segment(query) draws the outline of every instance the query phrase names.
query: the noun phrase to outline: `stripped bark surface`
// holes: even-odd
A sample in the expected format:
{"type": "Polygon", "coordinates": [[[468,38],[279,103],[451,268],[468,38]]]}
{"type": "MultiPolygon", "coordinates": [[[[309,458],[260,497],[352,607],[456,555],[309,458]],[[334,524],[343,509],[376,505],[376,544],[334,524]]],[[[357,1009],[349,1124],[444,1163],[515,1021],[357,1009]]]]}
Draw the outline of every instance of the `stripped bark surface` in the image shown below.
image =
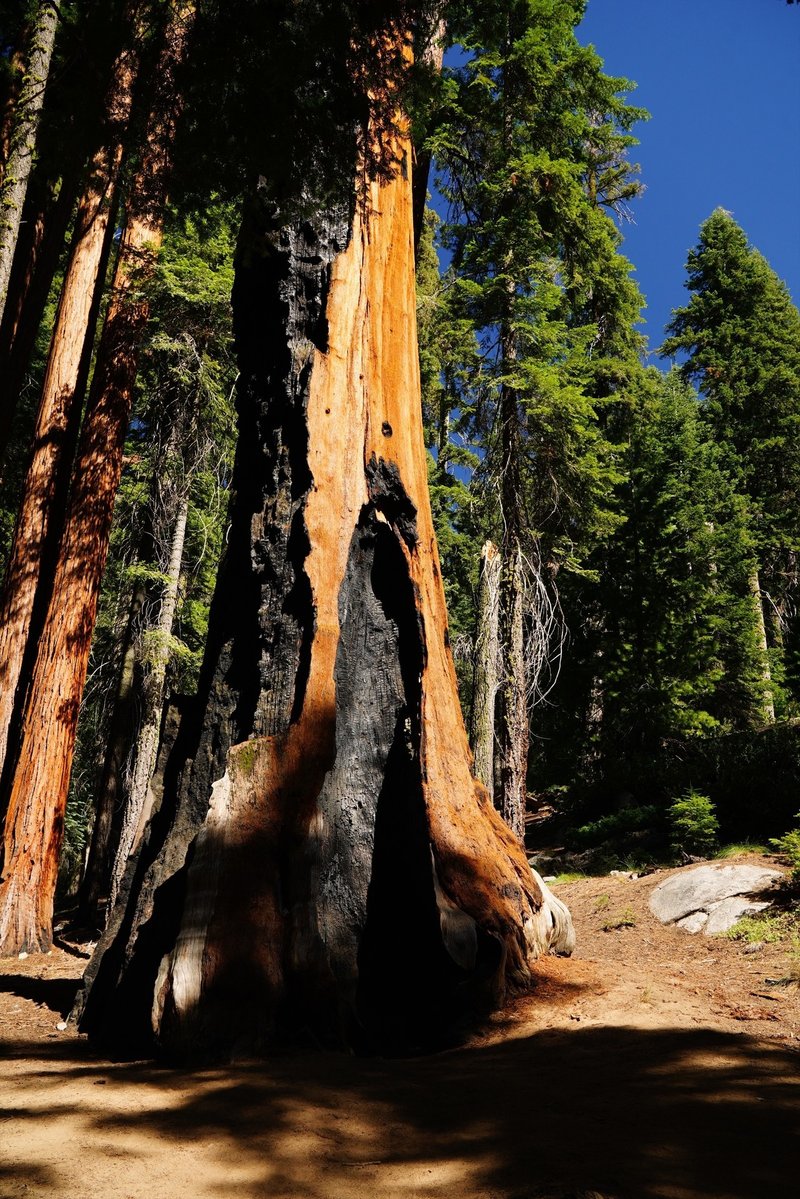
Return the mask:
{"type": "Polygon", "coordinates": [[[234,299],[241,374],[239,442],[230,538],[213,605],[200,728],[181,734],[162,802],[127,873],[123,894],[89,971],[79,1009],[82,1027],[99,1039],[134,1046],[190,1056],[261,1051],[288,1025],[327,1041],[365,1046],[420,1044],[465,1011],[498,1004],[507,986],[527,982],[530,962],[556,939],[568,949],[569,931],[546,903],[519,845],[474,779],[448,642],[445,604],[427,490],[416,346],[413,228],[408,143],[400,141],[394,180],[366,185],[364,206],[288,227],[253,212],[242,238],[234,299]]]}

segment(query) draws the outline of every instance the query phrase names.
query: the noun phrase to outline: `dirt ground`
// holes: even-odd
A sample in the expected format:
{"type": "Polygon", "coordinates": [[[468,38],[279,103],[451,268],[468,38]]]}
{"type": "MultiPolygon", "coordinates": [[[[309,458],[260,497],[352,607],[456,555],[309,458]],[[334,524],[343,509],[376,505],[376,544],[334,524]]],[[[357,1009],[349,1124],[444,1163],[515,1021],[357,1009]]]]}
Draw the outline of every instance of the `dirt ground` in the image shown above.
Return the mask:
{"type": "Polygon", "coordinates": [[[741,943],[661,927],[649,912],[646,900],[664,872],[639,879],[595,878],[557,887],[574,914],[580,947],[572,960],[546,959],[538,968],[535,988],[458,1049],[413,1060],[365,1060],[330,1054],[288,1055],[263,1063],[189,1072],[146,1063],[120,1064],[99,1059],[73,1030],[56,1028],[70,1005],[85,960],[75,948],[59,948],[46,957],[0,960],[0,1195],[4,1199],[229,1199],[676,1199],[796,1199],[800,1194],[800,995],[784,945],[746,953],[741,943]],[[634,925],[602,931],[623,916],[634,925]]]}

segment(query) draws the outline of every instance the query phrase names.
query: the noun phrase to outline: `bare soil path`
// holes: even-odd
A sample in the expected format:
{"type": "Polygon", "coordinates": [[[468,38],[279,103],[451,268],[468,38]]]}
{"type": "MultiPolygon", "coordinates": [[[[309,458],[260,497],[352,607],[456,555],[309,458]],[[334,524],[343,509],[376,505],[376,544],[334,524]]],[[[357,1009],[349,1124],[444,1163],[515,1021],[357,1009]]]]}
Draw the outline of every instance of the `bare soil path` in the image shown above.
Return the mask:
{"type": "Polygon", "coordinates": [[[0,960],[0,1198],[60,1199],[497,1199],[797,1199],[800,1194],[800,995],[796,984],[774,985],[793,968],[784,946],[769,945],[751,954],[738,942],[694,936],[658,925],[646,906],[650,891],[665,873],[640,879],[594,878],[556,888],[572,907],[580,941],[576,958],[541,962],[535,987],[460,1048],[420,1059],[364,1060],[329,1054],[287,1055],[262,1063],[193,1071],[101,1060],[72,1029],[56,1029],[71,1002],[85,960],[59,948],[49,956],[0,960]],[[621,914],[634,924],[603,932],[621,914]]]}

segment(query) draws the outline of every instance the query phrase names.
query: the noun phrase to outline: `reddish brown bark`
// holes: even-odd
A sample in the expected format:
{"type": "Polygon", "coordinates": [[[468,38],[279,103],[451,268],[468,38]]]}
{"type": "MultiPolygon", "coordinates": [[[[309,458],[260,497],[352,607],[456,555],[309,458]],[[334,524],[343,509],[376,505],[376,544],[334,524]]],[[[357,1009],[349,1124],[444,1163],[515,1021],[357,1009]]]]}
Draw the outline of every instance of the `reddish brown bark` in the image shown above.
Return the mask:
{"type": "MultiPolygon", "coordinates": [[[[93,327],[92,315],[110,230],[112,204],[123,151],[123,139],[131,111],[135,62],[131,51],[122,52],[115,65],[108,104],[112,135],[93,160],[90,180],[79,206],[77,223],[60,298],[37,419],[31,463],[28,469],[0,606],[0,764],[5,764],[11,726],[21,700],[20,687],[28,639],[37,635],[32,623],[44,558],[52,533],[60,487],[69,470],[72,446],[71,433],[77,426],[93,327]]],[[[5,882],[8,859],[6,855],[3,868],[5,882]]]]}
{"type": "MultiPolygon", "coordinates": [[[[174,105],[158,104],[148,125],[146,145],[131,191],[128,220],[123,235],[106,319],[97,356],[87,411],[82,427],[68,509],[52,585],[50,602],[38,644],[36,663],[27,693],[16,764],[11,782],[4,841],[3,878],[0,884],[0,954],[49,948],[52,938],[52,913],[57,867],[78,719],[97,608],[136,376],[138,345],[149,308],[138,289],[152,270],[162,231],[166,184],[174,124],[174,105]],[[49,860],[41,865],[36,859],[38,850],[49,860]],[[15,915],[15,904],[22,907],[24,919],[15,915]]],[[[189,5],[178,3],[168,35],[168,47],[159,64],[160,100],[164,100],[167,75],[176,68],[185,50],[189,5]]]]}
{"type": "Polygon", "coordinates": [[[12,423],[30,363],[35,343],[77,198],[78,174],[73,171],[60,178],[56,197],[53,183],[35,189],[41,193],[28,205],[18,243],[10,282],[9,295],[0,329],[0,485],[3,477],[3,461],[9,441],[12,423]]]}
{"type": "Polygon", "coordinates": [[[397,144],[401,170],[393,182],[367,185],[364,207],[349,230],[342,214],[263,234],[241,249],[237,301],[243,419],[229,549],[212,615],[203,726],[190,751],[184,743],[168,788],[88,976],[82,1026],[98,1036],[139,1046],[149,1038],[186,1055],[264,1048],[283,1024],[312,1027],[324,1038],[381,1044],[413,1041],[436,1032],[463,1006],[499,1002],[507,985],[526,982],[531,961],[555,941],[567,949],[570,932],[552,913],[518,843],[471,775],[471,759],[460,711],[428,494],[417,360],[412,206],[408,143],[397,144]]]}

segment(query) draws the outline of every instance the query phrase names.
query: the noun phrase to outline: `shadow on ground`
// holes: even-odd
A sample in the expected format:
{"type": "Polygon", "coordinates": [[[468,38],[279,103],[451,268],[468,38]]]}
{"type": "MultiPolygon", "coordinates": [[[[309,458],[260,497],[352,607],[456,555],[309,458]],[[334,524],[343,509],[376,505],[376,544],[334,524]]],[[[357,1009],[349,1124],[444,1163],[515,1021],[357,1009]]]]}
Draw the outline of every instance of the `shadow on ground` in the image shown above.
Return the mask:
{"type": "MultiPolygon", "coordinates": [[[[279,1056],[269,1062],[194,1072],[143,1065],[113,1065],[95,1060],[83,1044],[16,1047],[16,1053],[34,1059],[14,1093],[16,1119],[24,1119],[26,1087],[45,1088],[44,1102],[30,1116],[28,1145],[36,1146],[37,1129],[50,1117],[67,1119],[67,1098],[83,1144],[116,1145],[158,1143],[168,1172],[170,1156],[188,1145],[196,1156],[197,1196],[236,1195],[244,1199],[355,1199],[407,1199],[432,1195],[458,1199],[561,1199],[588,1194],[614,1199],[797,1199],[799,1053],[742,1036],[705,1031],[604,1028],[543,1032],[491,1046],[463,1049],[425,1058],[385,1061],[323,1055],[279,1056]],[[211,1181],[217,1169],[228,1169],[227,1182],[211,1181]],[[55,1053],[69,1050],[55,1070],[55,1053]],[[84,1092],[92,1101],[81,1107],[78,1096],[84,1092]],[[208,1168],[208,1185],[202,1183],[204,1162],[208,1168]]],[[[37,1182],[39,1196],[68,1195],[48,1175],[37,1182]]]]}
{"type": "Polygon", "coordinates": [[[0,975],[0,991],[46,1006],[52,1011],[66,1017],[73,1008],[80,981],[72,978],[38,978],[27,975],[0,975]]]}

